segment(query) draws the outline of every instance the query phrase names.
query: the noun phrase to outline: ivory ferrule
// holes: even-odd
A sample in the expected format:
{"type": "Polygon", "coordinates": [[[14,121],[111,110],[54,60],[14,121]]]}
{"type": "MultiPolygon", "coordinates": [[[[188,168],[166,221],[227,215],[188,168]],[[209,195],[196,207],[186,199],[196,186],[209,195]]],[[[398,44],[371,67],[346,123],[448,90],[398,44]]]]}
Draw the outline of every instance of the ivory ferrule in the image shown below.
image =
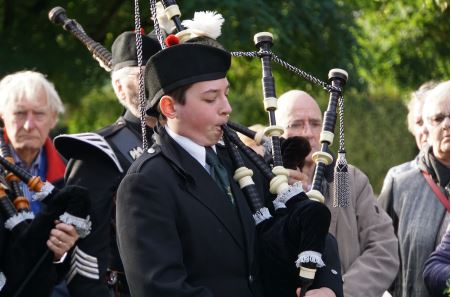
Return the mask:
{"type": "Polygon", "coordinates": [[[332,145],[334,138],[334,133],[332,132],[326,131],[322,131],[320,135],[320,141],[321,143],[326,142],[330,145],[332,145]]]}
{"type": "Polygon", "coordinates": [[[311,191],[307,192],[307,196],[308,196],[310,200],[313,200],[321,203],[324,204],[325,199],[323,195],[320,191],[316,190],[309,190],[311,191]]]}
{"type": "Polygon", "coordinates": [[[332,155],[326,152],[318,151],[319,152],[315,152],[312,156],[313,161],[317,164],[321,162],[327,165],[331,164],[333,162],[333,158],[332,155]]]}
{"type": "Polygon", "coordinates": [[[272,126],[270,126],[264,129],[264,135],[268,137],[276,136],[279,137],[284,133],[284,131],[283,127],[274,125],[272,126]]]}
{"type": "Polygon", "coordinates": [[[253,180],[252,179],[253,171],[246,167],[241,167],[235,170],[235,172],[234,177],[233,175],[234,180],[238,182],[240,186],[240,188],[244,188],[247,186],[254,184],[253,180]]]}
{"type": "Polygon", "coordinates": [[[254,35],[254,43],[256,44],[258,43],[260,38],[263,37],[268,37],[272,39],[273,39],[273,34],[269,32],[259,32],[254,35]]]}
{"type": "Polygon", "coordinates": [[[288,188],[289,187],[288,182],[288,170],[285,168],[281,166],[275,166],[272,171],[275,175],[276,176],[272,178],[270,182],[270,192],[274,194],[278,194],[282,192],[288,188]]]}
{"type": "Polygon", "coordinates": [[[277,98],[273,97],[268,97],[264,99],[264,107],[266,111],[275,110],[277,109],[277,98]]]}
{"type": "Polygon", "coordinates": [[[202,31],[195,29],[186,29],[184,30],[179,32],[175,35],[179,38],[180,43],[184,43],[194,38],[195,38],[206,35],[202,31]]]}
{"type": "Polygon", "coordinates": [[[318,269],[313,269],[300,266],[299,276],[301,277],[309,279],[313,279],[315,278],[316,270],[318,269]]]}
{"type": "Polygon", "coordinates": [[[165,8],[165,13],[170,21],[174,16],[181,16],[181,13],[179,8],[177,4],[173,4],[175,5],[171,5],[165,8]]]}

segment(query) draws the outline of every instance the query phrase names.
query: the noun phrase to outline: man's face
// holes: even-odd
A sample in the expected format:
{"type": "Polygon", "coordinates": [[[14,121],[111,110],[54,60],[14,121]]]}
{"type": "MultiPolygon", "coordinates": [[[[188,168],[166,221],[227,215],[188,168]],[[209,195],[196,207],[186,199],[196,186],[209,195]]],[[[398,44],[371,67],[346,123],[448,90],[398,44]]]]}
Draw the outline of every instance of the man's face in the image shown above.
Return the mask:
{"type": "Polygon", "coordinates": [[[428,134],[427,128],[426,130],[424,123],[422,116],[422,111],[423,103],[421,103],[417,102],[414,107],[413,114],[413,119],[414,123],[413,126],[414,134],[417,146],[420,150],[427,142],[427,138],[428,134]]]}
{"type": "Polygon", "coordinates": [[[288,108],[283,120],[285,130],[283,136],[286,138],[296,136],[301,136],[306,138],[309,142],[312,149],[310,153],[306,158],[306,161],[312,161],[312,154],[320,150],[320,143],[319,141],[322,128],[322,121],[321,112],[315,101],[309,97],[304,98],[300,97],[302,99],[296,101],[288,108]]]}
{"type": "Polygon", "coordinates": [[[221,126],[228,122],[228,117],[232,110],[227,98],[228,94],[229,86],[228,82],[226,78],[216,80],[199,82],[194,84],[185,91],[185,105],[174,102],[175,118],[168,119],[168,124],[171,129],[177,133],[190,139],[201,146],[211,146],[217,143],[220,139],[222,135],[222,131],[221,126]]]}
{"type": "Polygon", "coordinates": [[[140,115],[139,110],[139,67],[130,67],[127,74],[123,76],[120,80],[118,87],[121,103],[137,117],[140,115]]]}
{"type": "Polygon", "coordinates": [[[47,99],[45,93],[41,90],[35,94],[35,96],[31,102],[28,98],[22,98],[15,102],[11,100],[2,112],[1,116],[9,139],[12,145],[17,152],[26,151],[36,152],[40,150],[49,134],[49,132],[56,124],[57,115],[55,111],[51,111],[47,104],[47,99]]]}
{"type": "Polygon", "coordinates": [[[449,162],[450,146],[450,105],[449,98],[444,97],[442,98],[437,98],[426,103],[423,114],[429,134],[428,142],[432,145],[434,156],[439,160],[445,162],[449,162]]]}

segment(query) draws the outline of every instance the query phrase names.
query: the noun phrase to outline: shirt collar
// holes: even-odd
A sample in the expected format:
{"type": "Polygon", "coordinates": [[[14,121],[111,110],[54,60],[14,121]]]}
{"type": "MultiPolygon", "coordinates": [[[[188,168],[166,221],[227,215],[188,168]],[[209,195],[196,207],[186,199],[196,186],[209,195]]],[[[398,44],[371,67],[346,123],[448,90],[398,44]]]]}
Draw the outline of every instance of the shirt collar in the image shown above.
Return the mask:
{"type": "MultiPolygon", "coordinates": [[[[197,144],[190,139],[186,137],[180,135],[171,130],[166,124],[165,128],[170,137],[172,138],[184,149],[195,159],[205,168],[207,168],[205,147],[197,144]]],[[[213,149],[216,153],[216,147],[212,146],[213,149]]]]}
{"type": "Polygon", "coordinates": [[[41,161],[42,151],[42,147],[36,157],[29,168],[26,165],[20,158],[12,146],[10,144],[10,150],[12,153],[13,158],[15,162],[15,164],[24,169],[28,170],[29,172],[33,172],[39,168],[41,161]]]}

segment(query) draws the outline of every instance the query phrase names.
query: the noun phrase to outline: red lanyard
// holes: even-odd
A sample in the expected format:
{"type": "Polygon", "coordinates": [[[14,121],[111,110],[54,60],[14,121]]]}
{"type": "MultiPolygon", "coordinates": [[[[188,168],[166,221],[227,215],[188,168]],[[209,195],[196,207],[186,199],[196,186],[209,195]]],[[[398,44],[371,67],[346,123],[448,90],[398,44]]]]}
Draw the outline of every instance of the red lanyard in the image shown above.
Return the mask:
{"type": "Polygon", "coordinates": [[[437,185],[433,180],[430,174],[424,171],[422,171],[422,173],[428,183],[433,191],[436,195],[436,196],[443,205],[447,210],[448,214],[450,211],[450,203],[449,201],[437,185]]]}

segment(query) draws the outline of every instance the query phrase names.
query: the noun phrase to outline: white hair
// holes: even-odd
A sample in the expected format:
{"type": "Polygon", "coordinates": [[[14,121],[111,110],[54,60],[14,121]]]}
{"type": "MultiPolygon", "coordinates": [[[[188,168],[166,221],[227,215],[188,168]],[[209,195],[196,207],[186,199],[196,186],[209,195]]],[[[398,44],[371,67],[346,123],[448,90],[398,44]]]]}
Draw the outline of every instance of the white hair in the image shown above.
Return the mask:
{"type": "Polygon", "coordinates": [[[59,114],[64,113],[64,106],[53,84],[41,73],[33,71],[21,71],[5,76],[0,82],[0,113],[12,102],[17,102],[21,100],[31,101],[36,100],[36,93],[41,91],[45,92],[48,107],[53,111],[59,114]]]}
{"type": "Polygon", "coordinates": [[[435,82],[431,81],[425,83],[421,85],[419,89],[411,93],[411,95],[410,99],[406,105],[408,109],[407,122],[408,129],[414,136],[415,134],[415,120],[414,116],[416,111],[416,105],[421,106],[420,111],[421,113],[422,111],[425,99],[426,96],[429,91],[434,88],[438,84],[435,82]]]}
{"type": "Polygon", "coordinates": [[[137,66],[130,66],[128,67],[124,67],[112,72],[111,75],[111,81],[113,88],[114,91],[119,101],[124,107],[129,108],[126,102],[123,97],[122,99],[121,97],[118,90],[118,86],[114,82],[119,80],[120,84],[124,84],[123,80],[124,78],[129,79],[136,79],[134,78],[128,78],[128,77],[137,66]]]}

